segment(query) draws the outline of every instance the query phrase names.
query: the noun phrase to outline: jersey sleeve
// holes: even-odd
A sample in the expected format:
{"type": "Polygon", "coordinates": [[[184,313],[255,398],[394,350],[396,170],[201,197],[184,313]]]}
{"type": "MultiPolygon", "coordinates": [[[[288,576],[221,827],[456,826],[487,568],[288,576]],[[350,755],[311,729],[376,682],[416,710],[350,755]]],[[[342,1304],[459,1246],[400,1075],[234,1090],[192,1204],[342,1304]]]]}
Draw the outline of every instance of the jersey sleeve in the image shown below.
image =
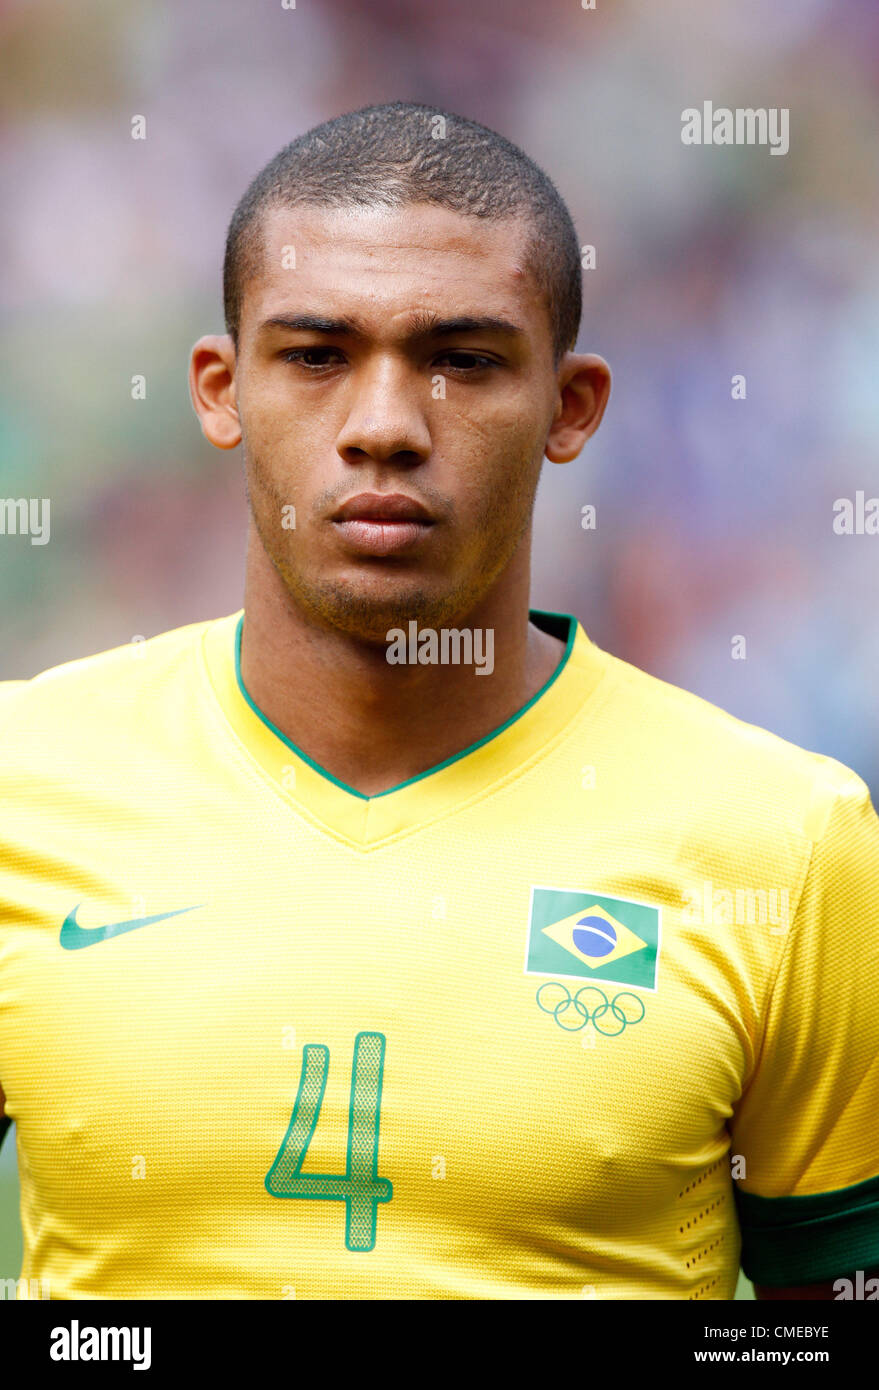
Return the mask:
{"type": "Polygon", "coordinates": [[[879,1264],[879,822],[866,784],[849,769],[827,758],[814,787],[806,818],[813,847],[797,907],[785,938],[767,1007],[754,1071],[731,1120],[734,1189],[742,1237],[741,1266],[754,1283],[779,1286],[822,1282],[879,1264]]]}

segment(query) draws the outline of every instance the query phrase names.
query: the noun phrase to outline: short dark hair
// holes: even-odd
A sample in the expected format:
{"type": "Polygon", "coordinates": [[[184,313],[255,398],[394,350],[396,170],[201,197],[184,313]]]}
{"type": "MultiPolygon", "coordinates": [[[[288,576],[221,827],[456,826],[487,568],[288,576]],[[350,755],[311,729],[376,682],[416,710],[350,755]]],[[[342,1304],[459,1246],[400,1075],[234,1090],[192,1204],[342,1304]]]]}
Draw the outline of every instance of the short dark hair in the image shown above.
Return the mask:
{"type": "Polygon", "coordinates": [[[397,207],[416,202],[433,203],[473,217],[495,220],[520,215],[531,224],[527,261],[548,306],[556,363],[576,342],[581,313],[581,268],[579,243],[570,213],[549,177],[511,141],[474,121],[427,105],[397,101],[355,110],[315,126],[282,149],[257,175],[234,210],[227,234],[223,276],[225,325],[237,347],[243,292],[247,279],[259,273],[262,248],[261,217],[266,208],[305,204],[328,206],[375,205],[397,207]]]}

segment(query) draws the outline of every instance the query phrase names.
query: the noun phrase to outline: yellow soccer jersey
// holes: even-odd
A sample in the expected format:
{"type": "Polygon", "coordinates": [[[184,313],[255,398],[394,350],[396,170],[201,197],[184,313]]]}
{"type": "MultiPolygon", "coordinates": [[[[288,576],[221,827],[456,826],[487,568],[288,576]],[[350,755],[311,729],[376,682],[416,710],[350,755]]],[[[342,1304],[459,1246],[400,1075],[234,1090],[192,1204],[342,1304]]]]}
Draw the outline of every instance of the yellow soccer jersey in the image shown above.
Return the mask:
{"type": "Polygon", "coordinates": [[[755,1281],[782,1284],[831,1279],[879,1261],[879,824],[863,781],[836,761],[801,749],[603,652],[569,616],[534,612],[531,619],[567,641],[559,670],[518,716],[456,757],[388,791],[367,798],[322,772],[262,716],[239,679],[241,615],[236,612],[0,686],[0,1078],[17,1134],[25,1250],[22,1274],[57,1298],[538,1299],[731,1299],[740,1262],[755,1281]]]}

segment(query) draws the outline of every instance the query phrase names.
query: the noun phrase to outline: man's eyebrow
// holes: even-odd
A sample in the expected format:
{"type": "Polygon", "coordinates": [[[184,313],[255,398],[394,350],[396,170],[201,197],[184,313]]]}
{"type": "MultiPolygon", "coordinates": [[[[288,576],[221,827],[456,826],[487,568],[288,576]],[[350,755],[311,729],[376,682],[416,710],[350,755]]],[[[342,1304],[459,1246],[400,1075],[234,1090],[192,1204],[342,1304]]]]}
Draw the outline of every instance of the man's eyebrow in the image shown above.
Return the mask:
{"type": "Polygon", "coordinates": [[[273,328],[297,332],[311,332],[337,336],[361,337],[365,335],[354,321],[346,318],[335,318],[306,314],[296,315],[275,315],[265,320],[260,326],[260,332],[273,328]]]}
{"type": "Polygon", "coordinates": [[[513,322],[497,316],[474,316],[466,315],[443,319],[431,311],[419,311],[413,318],[410,332],[412,337],[418,338],[454,335],[472,333],[499,333],[509,336],[523,336],[524,330],[513,322]]]}
{"type": "MultiPolygon", "coordinates": [[[[432,311],[420,310],[414,315],[406,337],[412,340],[476,333],[498,333],[512,337],[522,337],[525,330],[509,320],[495,316],[459,316],[443,319],[432,311]]],[[[307,314],[271,316],[260,325],[260,332],[273,329],[295,332],[310,332],[331,336],[366,337],[363,329],[354,320],[344,317],[338,318],[307,314]]]]}

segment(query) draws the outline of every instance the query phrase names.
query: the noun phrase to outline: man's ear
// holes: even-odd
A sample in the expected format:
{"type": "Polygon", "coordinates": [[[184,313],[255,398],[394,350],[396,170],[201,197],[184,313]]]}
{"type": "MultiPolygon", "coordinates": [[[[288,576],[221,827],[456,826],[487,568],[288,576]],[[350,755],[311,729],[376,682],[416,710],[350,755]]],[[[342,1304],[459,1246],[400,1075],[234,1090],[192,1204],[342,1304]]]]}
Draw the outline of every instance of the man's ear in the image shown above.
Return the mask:
{"type": "Polygon", "coordinates": [[[555,463],[567,463],[578,455],[586,441],[596,430],[601,421],[610,394],[611,376],[609,366],[601,357],[593,354],[577,354],[568,352],[560,364],[558,386],[559,395],[554,418],[548,433],[544,451],[546,458],[555,463]]]}
{"type": "Polygon", "coordinates": [[[236,351],[230,335],[208,335],[199,339],[192,349],[189,376],[190,396],[205,438],[218,449],[230,449],[235,447],[241,442],[242,434],[237,408],[235,383],[236,351]]]}

